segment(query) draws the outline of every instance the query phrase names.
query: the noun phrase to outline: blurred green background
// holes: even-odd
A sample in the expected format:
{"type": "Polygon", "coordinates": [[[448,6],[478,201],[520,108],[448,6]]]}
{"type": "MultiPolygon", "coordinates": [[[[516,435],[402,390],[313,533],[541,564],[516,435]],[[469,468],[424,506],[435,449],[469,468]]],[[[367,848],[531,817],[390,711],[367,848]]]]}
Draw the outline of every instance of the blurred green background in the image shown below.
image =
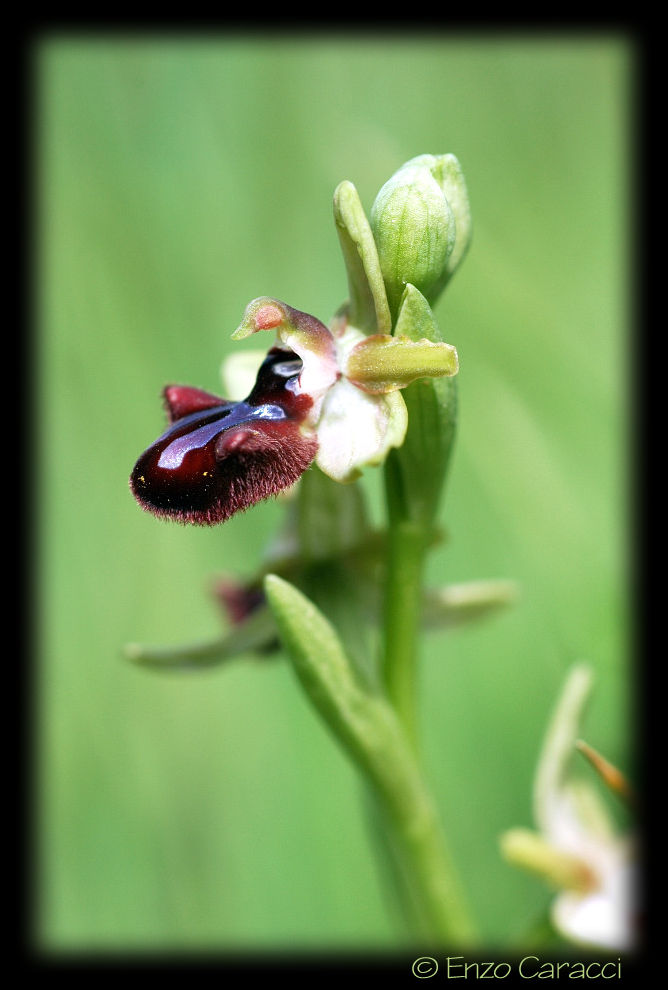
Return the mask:
{"type": "MultiPolygon", "coordinates": [[[[202,949],[227,951],[387,949],[400,944],[375,871],[356,776],[302,697],[287,663],[243,659],[207,673],[168,676],[137,669],[121,656],[125,642],[176,643],[218,636],[222,621],[207,592],[209,579],[220,571],[250,576],[282,514],[271,502],[212,530],[167,525],[138,510],[126,483],[136,457],[163,429],[160,388],[175,380],[219,392],[219,366],[248,300],[266,293],[328,321],[348,291],[330,204],[339,180],[354,182],[368,211],[379,187],[404,161],[419,154],[454,152],[465,170],[474,216],[473,248],[436,309],[445,337],[460,352],[460,426],[442,518],[451,539],[429,562],[432,583],[507,576],[520,582],[523,597],[515,608],[474,627],[425,640],[421,685],[425,761],[485,941],[510,946],[550,902],[542,884],[507,867],[498,854],[498,834],[514,825],[531,825],[530,785],[544,728],[570,664],[587,658],[598,678],[584,736],[610,759],[632,772],[634,663],[629,646],[628,501],[630,301],[628,260],[633,44],[618,35],[447,35],[302,34],[44,36],[35,43],[39,311],[36,372],[40,409],[38,748],[35,942],[50,951],[202,949]]],[[[371,471],[365,482],[377,509],[380,475],[371,471]]]]}

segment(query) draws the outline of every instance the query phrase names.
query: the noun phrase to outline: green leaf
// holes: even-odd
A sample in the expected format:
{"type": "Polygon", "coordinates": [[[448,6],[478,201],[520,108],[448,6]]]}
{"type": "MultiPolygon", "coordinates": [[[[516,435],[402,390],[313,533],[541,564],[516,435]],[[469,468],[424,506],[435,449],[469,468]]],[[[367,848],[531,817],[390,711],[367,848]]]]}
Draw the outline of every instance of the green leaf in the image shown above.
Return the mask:
{"type": "Polygon", "coordinates": [[[384,718],[380,716],[378,706],[387,707],[381,699],[372,697],[362,687],[333,627],[320,610],[294,586],[275,575],[267,575],[264,584],[266,596],[273,611],[280,635],[298,678],[307,695],[335,735],[357,763],[368,770],[370,753],[376,750],[380,718],[381,733],[385,731],[384,718]]]}
{"type": "Polygon", "coordinates": [[[264,585],[267,598],[274,614],[281,638],[305,693],[341,744],[382,795],[394,812],[403,815],[410,812],[411,791],[420,791],[422,785],[416,763],[393,709],[380,694],[367,690],[361,683],[339,640],[336,630],[312,601],[296,588],[276,575],[267,575],[264,585]]]}
{"type": "Polygon", "coordinates": [[[312,602],[293,586],[275,575],[265,577],[265,593],[275,616],[281,637],[305,693],[372,789],[387,816],[390,838],[396,848],[405,882],[409,885],[417,913],[429,938],[470,940],[471,925],[444,841],[436,811],[413,753],[395,713],[384,697],[362,687],[333,627],[312,602]]]}

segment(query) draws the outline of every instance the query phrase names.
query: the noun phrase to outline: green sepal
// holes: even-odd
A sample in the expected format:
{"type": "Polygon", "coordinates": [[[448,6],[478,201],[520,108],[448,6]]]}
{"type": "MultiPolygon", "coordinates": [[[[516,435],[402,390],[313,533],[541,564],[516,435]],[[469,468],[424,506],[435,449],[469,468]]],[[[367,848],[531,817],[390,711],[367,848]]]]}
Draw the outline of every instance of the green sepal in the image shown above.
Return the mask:
{"type": "Polygon", "coordinates": [[[139,666],[159,671],[174,671],[212,668],[245,654],[264,654],[277,644],[277,627],[270,608],[265,606],[256,610],[240,623],[235,625],[219,638],[203,642],[176,646],[155,646],[133,643],[127,644],[124,650],[125,657],[139,666]]]}
{"type": "Polygon", "coordinates": [[[334,194],[334,217],[347,275],[349,291],[348,319],[351,324],[367,333],[389,333],[391,329],[391,317],[377,247],[368,221],[355,186],[347,179],[338,185],[334,194]]]}
{"type": "Polygon", "coordinates": [[[554,802],[554,796],[560,793],[567,784],[568,773],[575,750],[575,742],[579,736],[584,714],[592,693],[594,677],[592,668],[586,663],[581,662],[574,665],[569,672],[544,737],[533,786],[533,807],[535,820],[542,832],[549,833],[551,821],[550,817],[554,802]]]}
{"type": "Polygon", "coordinates": [[[479,580],[445,586],[441,588],[426,590],[423,597],[422,622],[424,628],[435,630],[455,628],[485,618],[515,603],[518,598],[518,587],[514,581],[500,580],[479,580]]]}
{"type": "Polygon", "coordinates": [[[438,296],[459,266],[470,246],[472,235],[472,220],[467,188],[461,165],[454,154],[445,154],[436,158],[431,167],[433,176],[441,187],[454,217],[455,223],[455,243],[446,261],[445,268],[440,281],[436,283],[434,293],[438,296]]]}
{"type": "MultiPolygon", "coordinates": [[[[402,392],[408,411],[408,431],[402,447],[391,451],[386,462],[386,476],[388,484],[388,503],[394,518],[401,518],[429,527],[434,523],[454,443],[457,405],[457,386],[455,377],[429,378],[415,382],[402,392]]],[[[425,339],[441,343],[442,337],[429,303],[422,293],[412,284],[408,284],[403,293],[394,334],[417,340],[425,339]]]]}

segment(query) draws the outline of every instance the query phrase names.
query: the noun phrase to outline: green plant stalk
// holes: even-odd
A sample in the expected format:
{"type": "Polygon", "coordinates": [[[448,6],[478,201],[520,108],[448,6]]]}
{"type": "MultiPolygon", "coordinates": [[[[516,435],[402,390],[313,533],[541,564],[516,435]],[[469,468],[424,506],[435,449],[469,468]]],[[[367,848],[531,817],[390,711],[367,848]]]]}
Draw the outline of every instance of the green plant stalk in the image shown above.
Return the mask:
{"type": "Polygon", "coordinates": [[[382,665],[384,681],[389,700],[395,709],[413,746],[418,746],[417,683],[418,649],[422,608],[424,567],[429,537],[424,527],[418,523],[404,518],[390,519],[384,609],[383,654],[382,665]]]}
{"type": "MultiPolygon", "coordinates": [[[[423,591],[423,575],[430,533],[422,523],[409,518],[393,484],[399,477],[387,466],[388,537],[383,625],[382,674],[387,697],[404,731],[407,743],[418,761],[419,742],[417,678],[423,591]]],[[[416,790],[405,794],[406,808],[422,826],[410,827],[405,819],[381,814],[379,824],[385,831],[391,855],[389,865],[395,872],[397,886],[420,930],[425,931],[425,921],[420,904],[429,904],[430,917],[435,920],[441,932],[468,940],[472,930],[452,861],[448,853],[441,825],[425,785],[421,793],[416,790]]]]}
{"type": "MultiPolygon", "coordinates": [[[[385,489],[388,526],[382,638],[381,673],[387,699],[397,717],[419,767],[418,684],[418,666],[424,596],[424,576],[427,551],[433,543],[435,514],[451,448],[454,429],[451,385],[447,385],[439,398],[413,389],[413,420],[419,423],[421,412],[428,419],[436,410],[441,418],[430,424],[432,446],[413,443],[406,457],[406,451],[392,452],[385,463],[385,489]],[[436,485],[429,486],[422,472],[440,462],[443,469],[436,485]]],[[[448,853],[446,840],[428,792],[424,798],[430,804],[432,817],[430,828],[422,835],[413,835],[414,847],[404,849],[393,863],[400,887],[410,895],[410,883],[429,888],[436,912],[441,899],[441,911],[463,923],[469,935],[473,930],[458,876],[448,853]],[[423,871],[430,862],[439,864],[438,871],[427,877],[423,871]]],[[[396,823],[389,826],[389,843],[397,829],[396,823]]],[[[411,798],[417,802],[416,815],[422,799],[415,792],[411,798]]]]}
{"type": "Polygon", "coordinates": [[[395,745],[388,745],[382,762],[369,767],[369,774],[379,802],[382,826],[391,851],[401,890],[405,893],[410,913],[415,920],[418,936],[434,945],[468,945],[473,942],[474,929],[444,836],[438,813],[421,771],[403,733],[397,735],[395,745]]]}
{"type": "Polygon", "coordinates": [[[407,781],[398,781],[394,786],[402,802],[400,806],[385,801],[381,810],[386,812],[382,821],[400,883],[400,890],[405,891],[409,908],[417,924],[418,936],[436,946],[457,945],[464,946],[473,944],[475,937],[474,928],[443,832],[440,820],[428,790],[419,772],[413,771],[413,788],[406,786],[407,781]]]}

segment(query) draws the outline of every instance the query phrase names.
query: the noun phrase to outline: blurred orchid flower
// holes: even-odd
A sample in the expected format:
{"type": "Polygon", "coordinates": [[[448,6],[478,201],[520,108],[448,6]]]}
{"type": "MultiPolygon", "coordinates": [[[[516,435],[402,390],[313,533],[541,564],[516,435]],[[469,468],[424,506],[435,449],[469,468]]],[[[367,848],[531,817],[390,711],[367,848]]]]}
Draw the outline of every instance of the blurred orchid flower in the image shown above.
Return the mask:
{"type": "Polygon", "coordinates": [[[551,908],[551,918],[556,929],[566,938],[577,943],[614,950],[632,949],[636,940],[635,850],[632,837],[617,835],[597,792],[587,783],[573,779],[570,770],[571,759],[576,747],[580,721],[592,684],[592,674],[587,666],[579,664],[571,671],[546,736],[534,784],[533,803],[537,832],[519,828],[506,832],[501,839],[502,852],[509,861],[539,875],[559,890],[551,908]]]}

